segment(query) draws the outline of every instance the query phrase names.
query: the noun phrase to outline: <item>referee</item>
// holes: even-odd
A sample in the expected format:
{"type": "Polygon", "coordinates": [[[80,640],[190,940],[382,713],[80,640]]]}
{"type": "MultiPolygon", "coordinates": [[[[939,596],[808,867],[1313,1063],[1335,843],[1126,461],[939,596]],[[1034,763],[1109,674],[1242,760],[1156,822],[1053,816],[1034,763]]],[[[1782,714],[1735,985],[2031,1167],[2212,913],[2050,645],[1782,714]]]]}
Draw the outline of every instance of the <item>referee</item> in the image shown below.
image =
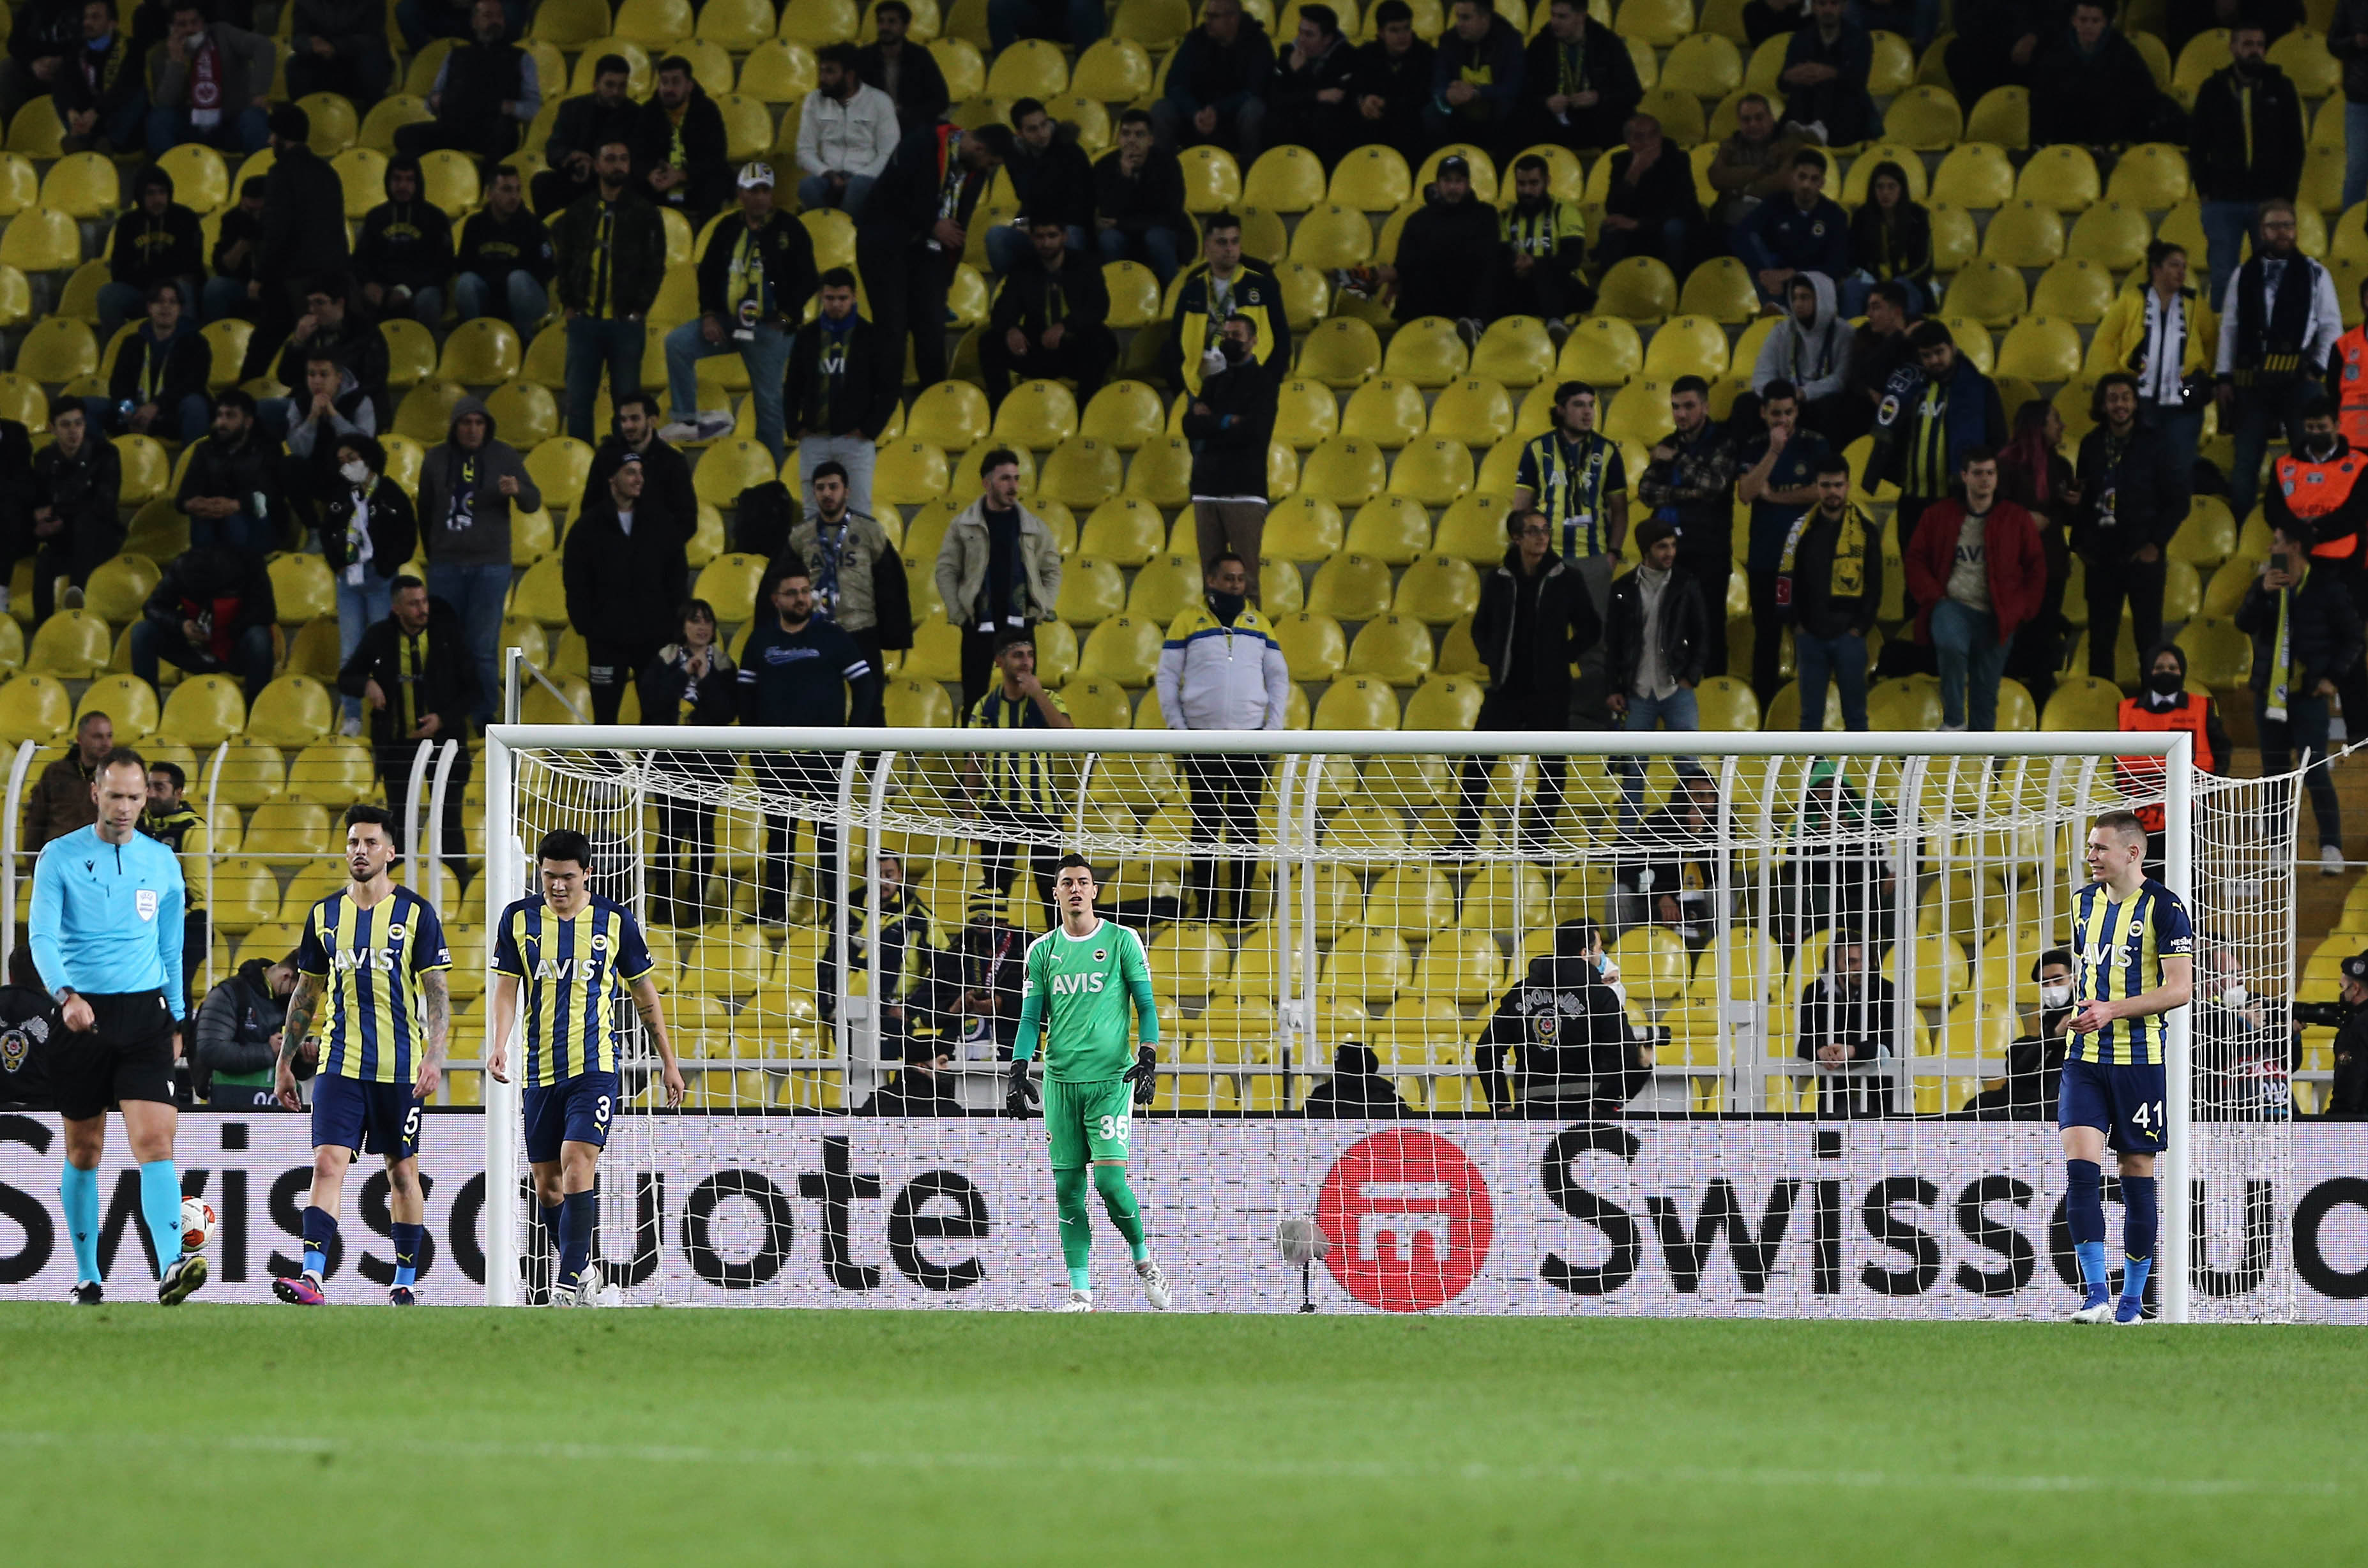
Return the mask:
{"type": "Polygon", "coordinates": [[[184,879],[173,850],[138,831],[148,799],[147,767],[137,752],[119,745],[100,758],[92,783],[97,823],[50,841],[35,868],[29,923],[30,948],[42,982],[60,1003],[62,1023],[50,1061],[55,1102],[64,1124],[66,1162],[60,1190],[78,1269],[73,1301],[94,1306],[104,1299],[97,1248],[101,1220],[97,1171],[105,1148],[105,1112],[117,1106],[140,1171],[141,1205],[159,1265],[158,1301],[176,1306],[207,1281],[203,1255],[181,1252],[181,1188],[173,1153],[177,1117],[172,1098],[176,1030],[186,1011],[182,972],[184,879]]]}

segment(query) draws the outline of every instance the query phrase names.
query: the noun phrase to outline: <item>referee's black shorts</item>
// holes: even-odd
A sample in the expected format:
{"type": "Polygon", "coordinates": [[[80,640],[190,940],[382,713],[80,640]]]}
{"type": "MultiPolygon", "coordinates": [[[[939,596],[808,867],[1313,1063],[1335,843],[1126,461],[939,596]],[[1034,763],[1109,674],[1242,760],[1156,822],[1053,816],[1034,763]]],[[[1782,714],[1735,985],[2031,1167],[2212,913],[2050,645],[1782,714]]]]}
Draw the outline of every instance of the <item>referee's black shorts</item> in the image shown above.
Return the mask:
{"type": "Polygon", "coordinates": [[[51,1035],[49,1062],[54,1102],[63,1119],[76,1120],[95,1119],[123,1101],[146,1100],[174,1103],[174,1021],[164,992],[154,989],[138,993],[83,995],[96,1016],[93,1028],[80,1032],[61,1027],[51,1035]]]}

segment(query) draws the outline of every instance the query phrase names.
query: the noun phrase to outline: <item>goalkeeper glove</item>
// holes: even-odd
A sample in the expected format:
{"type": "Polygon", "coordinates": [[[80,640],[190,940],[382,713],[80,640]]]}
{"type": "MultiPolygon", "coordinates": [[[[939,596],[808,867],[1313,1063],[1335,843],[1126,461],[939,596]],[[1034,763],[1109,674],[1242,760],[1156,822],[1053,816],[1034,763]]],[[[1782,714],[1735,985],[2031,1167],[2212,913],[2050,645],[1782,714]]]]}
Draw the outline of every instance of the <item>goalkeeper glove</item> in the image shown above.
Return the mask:
{"type": "Polygon", "coordinates": [[[1041,1092],[1029,1074],[1027,1062],[1015,1059],[1010,1064],[1007,1077],[1006,1113],[1012,1118],[1025,1119],[1032,1114],[1032,1108],[1041,1099],[1041,1092]]]}
{"type": "Polygon", "coordinates": [[[1153,1102],[1156,1091],[1155,1083],[1156,1061],[1156,1048],[1148,1044],[1139,1046],[1136,1063],[1122,1075],[1123,1080],[1133,1085],[1133,1103],[1139,1107],[1147,1107],[1153,1102]]]}

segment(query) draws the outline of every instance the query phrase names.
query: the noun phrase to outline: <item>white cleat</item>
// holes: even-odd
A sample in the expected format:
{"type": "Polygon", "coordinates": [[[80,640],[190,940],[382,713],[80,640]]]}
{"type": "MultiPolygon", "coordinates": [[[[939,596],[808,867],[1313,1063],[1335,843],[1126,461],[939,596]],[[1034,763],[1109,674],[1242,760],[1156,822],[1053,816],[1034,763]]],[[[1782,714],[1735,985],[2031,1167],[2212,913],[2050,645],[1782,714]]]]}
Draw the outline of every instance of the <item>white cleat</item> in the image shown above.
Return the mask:
{"type": "Polygon", "coordinates": [[[1091,1291],[1073,1290],[1063,1303],[1052,1310],[1056,1312],[1088,1312],[1094,1311],[1091,1291]]]}
{"type": "Polygon", "coordinates": [[[2083,1306],[2070,1313],[2069,1322],[2078,1324],[2099,1324],[2111,1323],[2114,1313],[2114,1297],[2099,1292],[2085,1301],[2083,1306]]]}
{"type": "Polygon", "coordinates": [[[1156,1311],[1167,1311],[1172,1299],[1167,1278],[1155,1261],[1146,1259],[1136,1264],[1135,1268],[1148,1304],[1156,1311]]]}

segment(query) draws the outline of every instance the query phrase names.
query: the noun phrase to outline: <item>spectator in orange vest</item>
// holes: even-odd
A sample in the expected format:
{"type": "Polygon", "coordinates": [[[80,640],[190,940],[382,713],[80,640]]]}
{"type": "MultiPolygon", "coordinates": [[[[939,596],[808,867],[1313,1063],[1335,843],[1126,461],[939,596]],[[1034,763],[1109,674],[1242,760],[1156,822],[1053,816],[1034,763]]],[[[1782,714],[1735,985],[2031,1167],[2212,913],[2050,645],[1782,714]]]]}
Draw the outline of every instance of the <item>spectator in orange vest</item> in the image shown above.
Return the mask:
{"type": "MultiPolygon", "coordinates": [[[[2272,483],[2265,494],[2264,510],[2272,528],[2283,528],[2292,539],[2305,542],[2312,569],[2339,582],[2356,610],[2368,621],[2368,452],[2357,449],[2339,432],[2336,408],[2322,392],[2313,389],[2304,405],[2302,444],[2272,464],[2272,483]]],[[[2335,675],[2347,732],[2351,720],[2358,718],[2368,733],[2368,669],[2356,661],[2335,675]]]]}
{"type": "MultiPolygon", "coordinates": [[[[2368,447],[2368,320],[2340,335],[2330,353],[2328,378],[2329,394],[2338,403],[2340,433],[2354,447],[2368,447]]],[[[2361,279],[2360,293],[2363,312],[2368,312],[2368,276],[2361,279]]]]}
{"type": "MultiPolygon", "coordinates": [[[[2225,774],[2232,751],[2215,703],[2209,694],[2187,691],[2188,658],[2176,642],[2165,642],[2152,651],[2146,663],[2147,675],[2138,696],[2124,699],[2119,706],[2118,729],[2124,733],[2185,732],[2192,737],[2193,764],[2202,773],[2225,774]]],[[[2117,758],[2117,780],[2125,794],[2148,797],[2161,790],[2164,765],[2160,756],[2142,756],[2117,758]]],[[[2148,858],[2158,857],[2165,816],[2162,804],[2141,804],[2135,809],[2149,835],[2148,858]]]]}

